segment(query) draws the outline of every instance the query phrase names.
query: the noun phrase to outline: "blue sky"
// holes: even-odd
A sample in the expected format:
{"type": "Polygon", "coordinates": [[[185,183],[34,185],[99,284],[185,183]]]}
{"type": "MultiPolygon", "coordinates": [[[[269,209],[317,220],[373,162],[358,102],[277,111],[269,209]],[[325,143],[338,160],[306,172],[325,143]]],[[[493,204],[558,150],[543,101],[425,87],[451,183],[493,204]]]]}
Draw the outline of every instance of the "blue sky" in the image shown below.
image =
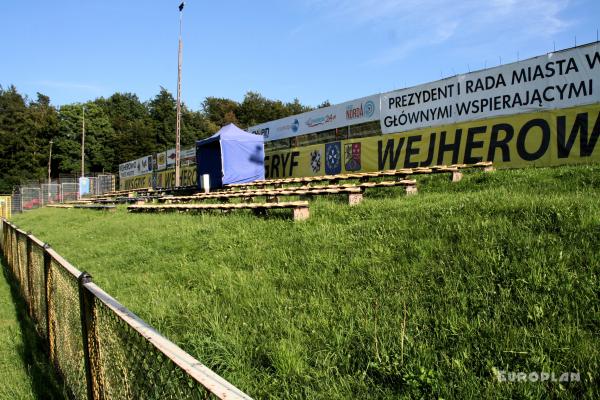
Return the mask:
{"type": "MultiPolygon", "coordinates": [[[[206,95],[241,100],[247,91],[257,91],[269,98],[287,101],[297,98],[304,104],[316,105],[327,99],[334,103],[435,80],[444,77],[513,61],[568,47],[594,41],[600,24],[600,0],[489,0],[485,1],[427,0],[354,0],[222,1],[188,0],[184,12],[183,99],[190,108],[198,109],[206,95]]],[[[117,92],[134,92],[144,101],[154,97],[161,85],[175,94],[177,74],[178,0],[12,1],[0,1],[0,86],[13,85],[33,99],[38,91],[50,96],[54,105],[85,101],[117,92]]]]}

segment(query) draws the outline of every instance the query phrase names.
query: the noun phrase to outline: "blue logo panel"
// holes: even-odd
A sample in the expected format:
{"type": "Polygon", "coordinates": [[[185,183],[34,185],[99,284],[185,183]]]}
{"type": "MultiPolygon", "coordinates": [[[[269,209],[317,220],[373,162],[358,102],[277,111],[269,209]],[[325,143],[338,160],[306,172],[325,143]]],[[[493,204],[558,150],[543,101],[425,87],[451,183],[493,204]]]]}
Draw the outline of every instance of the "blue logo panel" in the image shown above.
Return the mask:
{"type": "Polygon", "coordinates": [[[329,175],[341,174],[341,142],[334,142],[325,144],[325,174],[329,175]]]}

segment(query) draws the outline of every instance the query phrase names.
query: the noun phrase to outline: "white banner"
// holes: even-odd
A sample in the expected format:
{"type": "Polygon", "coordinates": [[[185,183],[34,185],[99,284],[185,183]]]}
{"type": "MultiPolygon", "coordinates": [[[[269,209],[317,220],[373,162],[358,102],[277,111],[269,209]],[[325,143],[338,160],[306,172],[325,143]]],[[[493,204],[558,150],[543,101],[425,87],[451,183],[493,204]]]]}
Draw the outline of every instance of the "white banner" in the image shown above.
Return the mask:
{"type": "Polygon", "coordinates": [[[119,166],[119,177],[124,178],[136,176],[141,175],[148,173],[152,171],[152,156],[146,156],[141,158],[121,164],[119,166]]]}
{"type": "Polygon", "coordinates": [[[387,93],[381,95],[381,128],[383,133],[397,133],[426,127],[505,115],[552,109],[563,108],[600,102],[600,44],[594,43],[517,62],[454,77],[426,84],[387,93]]]}
{"type": "Polygon", "coordinates": [[[188,164],[197,162],[196,161],[196,150],[195,146],[190,148],[181,150],[180,154],[180,158],[183,164],[184,161],[188,164]]]}
{"type": "Polygon", "coordinates": [[[170,149],[166,151],[166,163],[167,167],[172,166],[174,166],[176,161],[176,154],[175,149],[170,149]]]}
{"type": "Polygon", "coordinates": [[[265,123],[252,127],[248,128],[249,132],[263,135],[266,141],[271,141],[348,126],[366,122],[379,120],[380,116],[380,95],[374,95],[347,102],[315,110],[305,113],[265,123]]]}

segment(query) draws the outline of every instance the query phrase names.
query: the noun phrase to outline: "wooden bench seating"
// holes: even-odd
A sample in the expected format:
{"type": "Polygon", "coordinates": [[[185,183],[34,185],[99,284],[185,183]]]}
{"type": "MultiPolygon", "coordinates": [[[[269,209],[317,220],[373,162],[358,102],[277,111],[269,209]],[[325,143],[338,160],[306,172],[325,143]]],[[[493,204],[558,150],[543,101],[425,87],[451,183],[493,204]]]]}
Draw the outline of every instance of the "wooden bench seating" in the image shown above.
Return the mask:
{"type": "Polygon", "coordinates": [[[314,188],[310,187],[302,190],[280,190],[260,190],[226,193],[218,193],[207,195],[167,197],[158,198],[157,202],[168,204],[179,203],[190,203],[210,199],[216,199],[227,202],[229,199],[238,198],[249,201],[253,201],[255,197],[266,197],[267,202],[277,200],[281,196],[298,196],[307,197],[315,195],[348,195],[348,201],[350,205],[359,204],[362,200],[363,189],[356,187],[352,187],[346,188],[342,187],[328,188],[314,188]]]}
{"type": "Polygon", "coordinates": [[[362,182],[367,182],[374,178],[389,177],[395,177],[400,180],[404,180],[408,176],[420,174],[447,173],[451,173],[453,182],[459,181],[462,177],[462,172],[459,170],[480,168],[487,172],[494,170],[491,162],[481,162],[474,164],[459,164],[447,166],[420,167],[414,168],[405,168],[372,172],[354,173],[297,178],[288,178],[264,180],[246,183],[226,185],[225,188],[230,190],[241,189],[247,189],[253,187],[264,187],[268,186],[281,187],[286,184],[295,184],[293,183],[308,184],[317,183],[325,181],[332,182],[337,182],[345,180],[358,180],[362,182]]]}
{"type": "Polygon", "coordinates": [[[137,204],[143,199],[147,199],[147,197],[115,197],[113,198],[99,198],[94,200],[94,204],[102,204],[106,205],[115,204],[122,204],[133,203],[137,204]]]}
{"type": "Polygon", "coordinates": [[[51,204],[46,207],[57,208],[68,208],[85,209],[89,209],[107,211],[113,212],[116,211],[116,207],[113,205],[86,204],[51,204]]]}
{"type": "Polygon", "coordinates": [[[295,202],[265,203],[243,203],[209,204],[172,204],[150,205],[132,205],[127,208],[129,212],[156,212],[179,211],[194,211],[217,210],[228,211],[232,210],[247,209],[253,210],[257,214],[262,214],[271,209],[291,209],[294,221],[309,219],[309,205],[307,201],[297,201],[295,202]]]}
{"type": "Polygon", "coordinates": [[[191,196],[177,196],[156,198],[157,201],[163,203],[189,203],[209,199],[217,199],[222,201],[226,201],[233,198],[238,198],[247,199],[251,201],[256,197],[266,197],[267,201],[274,200],[281,196],[295,196],[310,197],[318,195],[337,195],[344,194],[348,195],[348,203],[351,205],[359,204],[362,200],[364,191],[369,188],[403,186],[408,195],[417,193],[416,180],[400,180],[398,181],[370,182],[355,184],[312,186],[305,186],[289,187],[273,189],[261,189],[227,192],[220,192],[205,194],[198,194],[191,196]]]}

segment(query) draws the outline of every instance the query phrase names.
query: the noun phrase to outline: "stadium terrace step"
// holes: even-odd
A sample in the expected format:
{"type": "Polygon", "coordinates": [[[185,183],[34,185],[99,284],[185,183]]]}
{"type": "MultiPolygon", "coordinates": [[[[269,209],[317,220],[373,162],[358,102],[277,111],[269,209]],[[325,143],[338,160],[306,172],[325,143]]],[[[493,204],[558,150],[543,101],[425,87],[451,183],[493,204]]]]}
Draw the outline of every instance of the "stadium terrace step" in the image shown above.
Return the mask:
{"type": "Polygon", "coordinates": [[[156,212],[179,211],[193,211],[216,210],[230,211],[231,210],[248,209],[252,210],[257,214],[265,214],[267,210],[274,209],[292,209],[293,220],[297,221],[301,220],[305,220],[309,218],[309,205],[307,201],[297,201],[296,202],[264,203],[210,204],[181,204],[143,205],[132,205],[127,208],[129,212],[156,212]]]}
{"type": "Polygon", "coordinates": [[[280,187],[285,184],[292,184],[297,183],[304,184],[308,184],[326,181],[333,182],[338,182],[344,180],[353,180],[357,179],[363,182],[367,182],[372,179],[376,178],[393,176],[403,181],[407,176],[421,174],[444,173],[451,173],[453,182],[459,181],[462,176],[461,169],[468,169],[483,168],[485,172],[494,170],[491,162],[481,162],[474,164],[459,164],[447,166],[419,167],[415,168],[406,168],[373,172],[355,173],[297,178],[289,178],[262,180],[252,182],[227,185],[225,188],[230,190],[235,189],[245,189],[253,187],[264,187],[269,186],[280,187]]]}
{"type": "Polygon", "coordinates": [[[198,194],[191,196],[168,196],[156,198],[158,202],[167,204],[174,203],[190,203],[202,200],[211,199],[217,199],[222,201],[226,201],[233,198],[238,198],[247,199],[251,201],[256,197],[266,197],[267,201],[278,200],[277,198],[281,196],[297,196],[310,197],[318,195],[334,195],[347,194],[349,204],[354,205],[359,204],[362,200],[365,189],[370,188],[397,186],[404,186],[407,194],[417,194],[416,180],[400,180],[398,181],[376,182],[370,182],[358,184],[289,187],[272,189],[259,189],[239,191],[233,191],[204,194],[198,194]]]}
{"type": "Polygon", "coordinates": [[[45,206],[52,208],[66,208],[89,209],[105,211],[113,212],[116,211],[116,207],[113,205],[86,204],[85,204],[52,204],[45,206]]]}
{"type": "Polygon", "coordinates": [[[322,188],[316,187],[308,187],[301,189],[296,188],[271,190],[263,190],[243,191],[228,193],[219,193],[191,196],[164,197],[156,199],[160,202],[165,204],[180,203],[191,203],[209,199],[217,199],[223,201],[227,201],[233,198],[240,198],[252,202],[255,197],[266,197],[266,202],[278,201],[278,197],[283,196],[303,196],[328,195],[348,195],[348,201],[350,205],[359,204],[362,200],[363,189],[356,187],[339,187],[326,187],[322,188]]]}

